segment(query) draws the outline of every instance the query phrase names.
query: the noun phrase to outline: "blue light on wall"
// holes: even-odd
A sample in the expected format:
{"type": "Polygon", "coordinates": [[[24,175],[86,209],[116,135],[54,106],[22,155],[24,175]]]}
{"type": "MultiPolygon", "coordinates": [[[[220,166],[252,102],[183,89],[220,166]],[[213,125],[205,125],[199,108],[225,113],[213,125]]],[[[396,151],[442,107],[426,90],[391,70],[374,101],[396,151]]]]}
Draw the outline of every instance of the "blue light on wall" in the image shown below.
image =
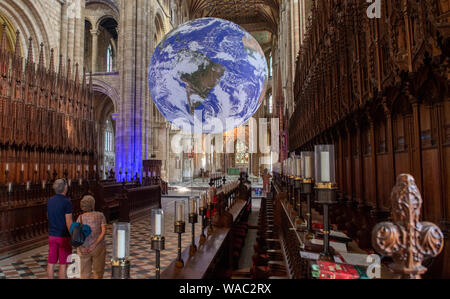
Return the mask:
{"type": "MultiPolygon", "coordinates": [[[[136,173],[142,181],[143,166],[142,157],[142,117],[141,112],[138,113],[135,113],[135,117],[130,117],[125,120],[122,112],[117,115],[116,130],[116,170],[115,168],[117,182],[135,180],[136,173]]],[[[136,111],[141,111],[142,110],[134,109],[136,111]]]]}

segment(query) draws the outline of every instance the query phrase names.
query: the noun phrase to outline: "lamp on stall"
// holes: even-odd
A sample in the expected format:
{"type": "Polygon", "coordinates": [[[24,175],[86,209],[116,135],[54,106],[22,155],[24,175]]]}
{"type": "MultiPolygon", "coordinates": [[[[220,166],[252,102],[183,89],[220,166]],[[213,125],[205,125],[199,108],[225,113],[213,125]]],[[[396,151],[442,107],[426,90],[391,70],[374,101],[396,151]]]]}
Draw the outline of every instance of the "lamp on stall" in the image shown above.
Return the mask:
{"type": "Polygon", "coordinates": [[[294,207],[297,212],[298,212],[297,217],[297,223],[301,225],[305,222],[302,214],[301,195],[301,189],[303,180],[302,175],[302,173],[301,156],[295,154],[294,159],[294,169],[293,169],[295,174],[294,179],[294,207]]]}
{"type": "Polygon", "coordinates": [[[295,160],[294,158],[295,154],[289,158],[289,177],[290,195],[289,202],[294,208],[295,210],[295,160]]]}
{"type": "Polygon", "coordinates": [[[208,192],[208,201],[209,221],[208,232],[208,236],[212,234],[213,234],[214,230],[213,223],[213,217],[214,201],[213,203],[214,192],[211,188],[208,192]]]}
{"type": "Polygon", "coordinates": [[[186,224],[185,219],[185,201],[181,200],[175,202],[175,215],[174,232],[178,234],[178,240],[177,257],[175,265],[178,268],[183,268],[184,266],[184,262],[181,256],[181,246],[182,234],[185,233],[185,228],[186,224]]]}
{"type": "Polygon", "coordinates": [[[24,178],[25,166],[22,162],[21,166],[20,175],[20,183],[23,183],[24,178]]]}
{"type": "Polygon", "coordinates": [[[129,262],[130,252],[129,244],[130,242],[130,223],[113,223],[113,239],[112,266],[112,279],[130,279],[130,260],[129,262]]]}
{"type": "Polygon", "coordinates": [[[284,175],[283,177],[287,194],[287,201],[291,200],[290,199],[290,193],[288,172],[288,168],[289,160],[287,159],[285,160],[284,161],[284,168],[283,166],[284,175]]]}
{"type": "Polygon", "coordinates": [[[329,206],[336,203],[336,199],[337,187],[335,175],[335,158],[334,145],[319,145],[315,147],[315,169],[316,183],[315,187],[317,194],[317,202],[323,205],[323,215],[324,227],[323,231],[324,237],[324,246],[323,251],[321,254],[321,258],[325,260],[333,260],[333,257],[330,251],[329,242],[330,229],[329,216],[329,206]]]}
{"type": "Polygon", "coordinates": [[[307,230],[306,239],[314,239],[314,232],[312,228],[312,210],[311,195],[313,190],[314,182],[314,152],[301,152],[302,176],[303,180],[302,183],[302,187],[301,192],[306,195],[307,203],[307,211],[306,216],[307,226],[307,230]]]}
{"type": "Polygon", "coordinates": [[[5,175],[6,181],[8,181],[9,169],[9,165],[10,164],[6,163],[5,170],[5,175]]]}
{"type": "Polygon", "coordinates": [[[37,177],[38,169],[38,165],[36,162],[33,175],[33,182],[36,182],[37,184],[37,177]]]}
{"type": "Polygon", "coordinates": [[[206,237],[204,233],[204,232],[206,225],[207,206],[207,202],[206,193],[202,193],[201,195],[200,204],[199,213],[201,217],[202,223],[201,221],[202,227],[200,238],[200,242],[199,240],[200,245],[203,245],[206,241],[206,237]]]}
{"type": "Polygon", "coordinates": [[[189,200],[188,204],[189,208],[189,223],[192,224],[192,241],[189,252],[191,257],[194,256],[197,250],[197,247],[195,243],[195,224],[198,223],[198,202],[197,198],[193,197],[190,197],[189,200]]]}
{"type": "Polygon", "coordinates": [[[165,238],[164,211],[161,209],[153,209],[152,214],[151,223],[153,231],[153,236],[151,242],[151,249],[155,251],[156,255],[155,266],[155,275],[156,279],[160,279],[160,251],[165,250],[165,238]]]}

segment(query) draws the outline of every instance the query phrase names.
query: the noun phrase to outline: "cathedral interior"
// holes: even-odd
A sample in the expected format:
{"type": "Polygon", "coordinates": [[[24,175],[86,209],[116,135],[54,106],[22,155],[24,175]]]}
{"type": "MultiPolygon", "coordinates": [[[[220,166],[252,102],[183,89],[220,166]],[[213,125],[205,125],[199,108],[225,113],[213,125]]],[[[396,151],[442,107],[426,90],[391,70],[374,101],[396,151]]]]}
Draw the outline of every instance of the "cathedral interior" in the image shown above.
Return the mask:
{"type": "MultiPolygon", "coordinates": [[[[85,196],[95,197],[95,210],[105,215],[104,275],[94,272],[94,278],[231,279],[450,278],[450,100],[449,96],[450,28],[450,0],[126,0],[1,0],[0,13],[0,279],[48,278],[50,260],[48,199],[55,195],[55,187],[62,178],[72,207],[73,222],[84,213],[85,196]],[[173,32],[187,22],[204,18],[218,18],[237,24],[257,41],[267,63],[267,75],[259,107],[250,120],[233,130],[219,134],[212,140],[199,137],[206,144],[200,152],[194,151],[190,136],[165,117],[149,89],[149,65],[156,48],[173,32]],[[174,151],[174,139],[187,146],[187,150],[174,151]],[[231,151],[221,149],[224,143],[231,151]]],[[[69,278],[84,278],[75,249],[65,274],[69,278]]]]}

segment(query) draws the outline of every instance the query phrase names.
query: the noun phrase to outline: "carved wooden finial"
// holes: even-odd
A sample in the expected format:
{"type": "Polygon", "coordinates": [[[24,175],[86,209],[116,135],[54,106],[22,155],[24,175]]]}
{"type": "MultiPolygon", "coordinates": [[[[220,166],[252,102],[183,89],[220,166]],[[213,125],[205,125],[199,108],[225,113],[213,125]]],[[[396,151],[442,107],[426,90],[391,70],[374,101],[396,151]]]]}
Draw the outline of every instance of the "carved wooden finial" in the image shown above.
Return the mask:
{"type": "Polygon", "coordinates": [[[16,34],[16,39],[14,53],[15,56],[18,57],[20,56],[20,33],[17,29],[16,34]]]}
{"type": "Polygon", "coordinates": [[[426,222],[420,222],[420,214],[423,201],[414,179],[411,175],[406,174],[402,174],[397,178],[397,182],[391,194],[393,222],[384,222],[375,226],[372,235],[372,244],[376,251],[382,254],[393,257],[394,263],[390,266],[401,278],[418,279],[428,270],[422,265],[423,259],[431,257],[435,257],[442,251],[444,244],[444,237],[439,227],[432,223],[426,222]]]}
{"type": "Polygon", "coordinates": [[[54,50],[53,47],[50,51],[50,57],[49,70],[51,74],[54,74],[55,70],[54,59],[54,50]]]}
{"type": "Polygon", "coordinates": [[[1,33],[2,39],[0,45],[0,51],[2,52],[6,51],[6,23],[2,23],[2,27],[1,29],[2,35],[1,33]]]}
{"type": "Polygon", "coordinates": [[[79,85],[79,65],[77,62],[75,65],[75,86],[78,87],[79,85]]]}
{"type": "Polygon", "coordinates": [[[71,63],[71,59],[69,58],[67,61],[67,75],[66,77],[67,81],[70,81],[72,77],[71,63]]]}
{"type": "Polygon", "coordinates": [[[30,36],[29,41],[28,52],[27,61],[27,65],[29,65],[33,63],[33,46],[32,44],[33,40],[30,36]]]}
{"type": "Polygon", "coordinates": [[[44,69],[44,53],[43,51],[44,45],[42,42],[40,45],[39,59],[38,62],[38,69],[40,70],[44,69]]]}

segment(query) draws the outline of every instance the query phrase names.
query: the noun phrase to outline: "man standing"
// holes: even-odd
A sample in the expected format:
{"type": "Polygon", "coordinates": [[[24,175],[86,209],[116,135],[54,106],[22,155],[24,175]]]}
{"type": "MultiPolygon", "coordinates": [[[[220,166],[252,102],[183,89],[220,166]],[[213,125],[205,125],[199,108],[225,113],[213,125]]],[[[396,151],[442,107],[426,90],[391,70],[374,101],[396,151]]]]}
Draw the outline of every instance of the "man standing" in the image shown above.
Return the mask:
{"type": "Polygon", "coordinates": [[[54,266],[59,262],[59,279],[66,279],[67,266],[70,262],[66,259],[72,254],[72,247],[70,243],[71,238],[69,232],[72,221],[72,204],[70,200],[66,195],[68,191],[68,185],[64,179],[59,179],[53,184],[53,188],[56,194],[47,201],[47,208],[49,227],[49,248],[47,272],[49,280],[54,278],[54,266]]]}

